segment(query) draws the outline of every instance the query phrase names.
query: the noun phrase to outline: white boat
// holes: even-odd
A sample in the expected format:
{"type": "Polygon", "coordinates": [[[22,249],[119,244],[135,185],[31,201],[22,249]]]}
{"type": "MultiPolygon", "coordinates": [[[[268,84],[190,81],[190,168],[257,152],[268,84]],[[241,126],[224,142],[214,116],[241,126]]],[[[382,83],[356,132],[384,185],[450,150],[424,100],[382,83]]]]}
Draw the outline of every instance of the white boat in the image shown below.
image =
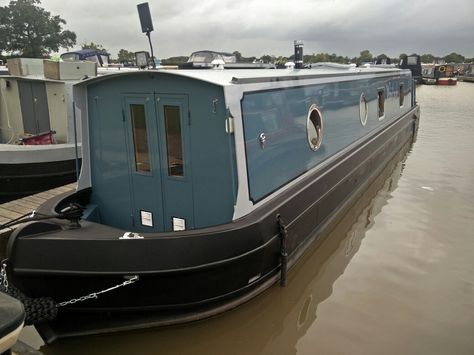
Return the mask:
{"type": "Polygon", "coordinates": [[[76,134],[72,105],[72,86],[83,78],[96,75],[95,63],[61,63],[36,59],[20,59],[9,61],[9,75],[0,75],[0,202],[35,193],[75,181],[77,177],[80,153],[80,134],[76,134]]]}

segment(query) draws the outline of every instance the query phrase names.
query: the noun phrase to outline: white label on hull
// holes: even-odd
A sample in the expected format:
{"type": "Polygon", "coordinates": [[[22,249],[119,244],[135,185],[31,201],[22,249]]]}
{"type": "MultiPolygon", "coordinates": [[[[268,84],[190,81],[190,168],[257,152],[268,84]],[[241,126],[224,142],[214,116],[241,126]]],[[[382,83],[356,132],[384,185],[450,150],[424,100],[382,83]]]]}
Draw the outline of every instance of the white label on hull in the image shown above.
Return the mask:
{"type": "Polygon", "coordinates": [[[145,226],[153,227],[153,216],[152,212],[151,212],[140,210],[141,222],[142,225],[145,226]]]}
{"type": "Polygon", "coordinates": [[[185,219],[174,217],[172,218],[173,226],[173,231],[182,231],[186,229],[185,220],[185,219]]]}

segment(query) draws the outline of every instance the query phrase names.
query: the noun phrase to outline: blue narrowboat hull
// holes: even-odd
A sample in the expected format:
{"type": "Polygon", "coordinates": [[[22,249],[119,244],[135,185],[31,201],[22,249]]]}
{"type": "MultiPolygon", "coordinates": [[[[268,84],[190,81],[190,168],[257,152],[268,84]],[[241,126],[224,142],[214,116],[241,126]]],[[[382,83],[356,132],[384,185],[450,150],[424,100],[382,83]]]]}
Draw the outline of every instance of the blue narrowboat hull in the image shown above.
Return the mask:
{"type": "MultiPolygon", "coordinates": [[[[63,221],[33,222],[20,227],[10,239],[8,248],[10,280],[29,297],[50,296],[59,303],[108,288],[138,275],[137,281],[94,298],[61,307],[55,320],[38,324],[37,329],[48,343],[59,337],[171,324],[190,321],[208,317],[241,304],[286,276],[286,271],[319,236],[321,231],[336,221],[359,195],[375,178],[389,160],[415,135],[419,117],[419,109],[417,105],[379,130],[374,131],[327,159],[324,165],[308,174],[283,192],[247,215],[227,224],[181,232],[139,233],[143,238],[119,239],[127,231],[88,221],[81,221],[81,229],[68,229],[63,221]]],[[[41,207],[40,213],[49,213],[60,210],[71,202],[87,203],[92,190],[86,189],[72,194],[59,196],[41,207]]]]}

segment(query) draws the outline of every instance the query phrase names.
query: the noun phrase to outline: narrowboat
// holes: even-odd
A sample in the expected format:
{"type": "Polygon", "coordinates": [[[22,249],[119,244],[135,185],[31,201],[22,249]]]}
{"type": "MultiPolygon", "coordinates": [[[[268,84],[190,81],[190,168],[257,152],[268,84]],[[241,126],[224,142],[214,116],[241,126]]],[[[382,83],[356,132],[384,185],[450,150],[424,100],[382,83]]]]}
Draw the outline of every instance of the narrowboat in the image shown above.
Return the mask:
{"type": "Polygon", "coordinates": [[[410,69],[412,72],[413,77],[417,84],[422,84],[422,71],[421,56],[416,54],[413,54],[409,56],[405,55],[401,58],[399,66],[402,69],[410,69]]]}
{"type": "Polygon", "coordinates": [[[271,69],[147,70],[92,78],[74,85],[75,112],[82,127],[83,164],[76,191],[53,198],[38,209],[33,220],[18,226],[8,242],[6,268],[9,282],[30,298],[49,297],[57,303],[57,318],[41,321],[35,326],[45,341],[50,342],[56,338],[190,322],[219,314],[249,300],[277,282],[285,284],[287,272],[330,224],[365,190],[400,149],[414,137],[419,117],[412,74],[408,69],[320,65],[312,69],[271,69]]]}
{"type": "Polygon", "coordinates": [[[107,67],[110,62],[110,54],[104,50],[90,49],[83,49],[64,53],[60,55],[61,60],[68,62],[76,62],[85,61],[92,62],[96,63],[97,67],[107,67]]]}
{"type": "Polygon", "coordinates": [[[449,64],[430,64],[428,65],[423,65],[422,74],[422,80],[424,84],[431,85],[457,85],[457,79],[454,75],[454,69],[453,65],[449,64]]]}
{"type": "Polygon", "coordinates": [[[263,69],[276,68],[275,64],[261,63],[256,62],[252,63],[238,62],[236,55],[232,53],[220,52],[208,50],[201,50],[192,53],[188,58],[187,62],[179,65],[179,69],[208,69],[214,67],[217,63],[226,69],[263,69]]]}
{"type": "Polygon", "coordinates": [[[474,82],[474,64],[472,63],[470,64],[468,64],[462,75],[458,76],[459,80],[467,82],[474,82]]]}
{"type": "Polygon", "coordinates": [[[84,77],[97,75],[95,63],[62,63],[39,59],[16,58],[8,60],[10,74],[0,76],[0,203],[36,193],[77,181],[80,153],[80,133],[75,127],[72,104],[72,85],[84,77]]]}

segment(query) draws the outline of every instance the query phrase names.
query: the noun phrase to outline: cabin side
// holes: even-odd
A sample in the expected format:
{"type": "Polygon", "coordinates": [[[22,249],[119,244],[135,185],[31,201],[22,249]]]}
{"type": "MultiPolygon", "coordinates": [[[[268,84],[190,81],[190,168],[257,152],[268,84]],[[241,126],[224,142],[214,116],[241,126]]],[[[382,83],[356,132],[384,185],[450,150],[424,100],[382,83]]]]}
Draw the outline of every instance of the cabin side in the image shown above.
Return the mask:
{"type": "Polygon", "coordinates": [[[194,79],[162,72],[136,72],[123,75],[113,75],[90,81],[86,87],[88,117],[83,128],[88,132],[88,141],[84,140],[84,157],[89,157],[83,168],[79,183],[80,187],[92,186],[90,204],[86,215],[89,220],[128,230],[146,232],[175,231],[207,227],[230,222],[232,218],[236,193],[235,162],[233,136],[226,132],[225,122],[228,116],[221,86],[194,79]]]}
{"type": "Polygon", "coordinates": [[[412,109],[414,105],[414,86],[410,70],[372,70],[366,72],[342,73],[334,77],[322,75],[307,79],[303,77],[286,81],[271,81],[259,83],[235,79],[237,85],[226,87],[226,98],[228,103],[239,103],[230,107],[231,113],[238,113],[235,118],[235,130],[237,146],[237,157],[239,169],[239,193],[234,219],[239,218],[253,211],[316,171],[332,164],[341,152],[350,150],[379,132],[412,109]]]}

